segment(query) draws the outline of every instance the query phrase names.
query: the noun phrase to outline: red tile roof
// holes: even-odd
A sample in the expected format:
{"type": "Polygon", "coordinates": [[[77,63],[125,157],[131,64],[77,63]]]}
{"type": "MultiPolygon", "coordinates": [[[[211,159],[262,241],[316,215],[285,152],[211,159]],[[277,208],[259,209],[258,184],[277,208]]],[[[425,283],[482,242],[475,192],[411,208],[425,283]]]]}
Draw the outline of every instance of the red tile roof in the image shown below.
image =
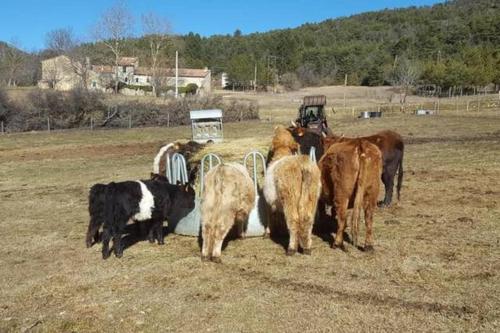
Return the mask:
{"type": "Polygon", "coordinates": [[[138,64],[138,58],[136,57],[121,57],[118,62],[118,65],[123,66],[133,66],[137,64],[138,64]]]}
{"type": "MultiPolygon", "coordinates": [[[[207,76],[210,70],[206,69],[198,69],[178,68],[178,75],[184,77],[198,77],[203,78],[207,76]]],[[[157,71],[159,76],[167,76],[171,77],[175,76],[175,68],[158,68],[157,71]]],[[[151,68],[145,67],[137,67],[134,71],[134,75],[145,75],[149,76],[153,74],[151,68]]]]}
{"type": "Polygon", "coordinates": [[[105,65],[92,65],[92,70],[97,73],[114,73],[113,68],[113,66],[105,65]]]}

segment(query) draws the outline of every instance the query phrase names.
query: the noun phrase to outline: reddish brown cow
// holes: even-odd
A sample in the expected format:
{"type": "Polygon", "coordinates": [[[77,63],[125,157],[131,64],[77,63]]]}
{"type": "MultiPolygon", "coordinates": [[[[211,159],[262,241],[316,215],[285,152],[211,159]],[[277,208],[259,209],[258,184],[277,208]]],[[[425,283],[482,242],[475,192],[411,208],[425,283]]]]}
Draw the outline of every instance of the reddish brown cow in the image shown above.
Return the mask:
{"type": "Polygon", "coordinates": [[[373,250],[373,214],[376,207],[379,188],[379,181],[382,168],[382,155],[377,146],[363,139],[354,139],[331,144],[327,139],[324,143],[326,151],[319,163],[322,178],[323,200],[334,207],[337,217],[338,227],[333,247],[339,247],[344,250],[343,239],[343,233],[346,227],[347,209],[353,207],[351,222],[353,245],[357,246],[358,227],[360,214],[360,210],[364,209],[366,230],[365,251],[373,250]]]}

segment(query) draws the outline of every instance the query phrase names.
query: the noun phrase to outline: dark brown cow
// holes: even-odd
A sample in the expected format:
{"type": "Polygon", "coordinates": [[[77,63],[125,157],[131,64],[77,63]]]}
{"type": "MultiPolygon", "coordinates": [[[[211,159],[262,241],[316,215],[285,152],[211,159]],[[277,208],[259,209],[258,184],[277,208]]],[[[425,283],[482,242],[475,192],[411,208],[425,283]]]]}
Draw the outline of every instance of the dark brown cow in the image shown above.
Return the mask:
{"type": "MultiPolygon", "coordinates": [[[[373,135],[362,137],[377,146],[382,151],[383,164],[382,181],[385,188],[385,195],[384,200],[379,203],[380,206],[389,206],[392,201],[395,174],[398,172],[397,195],[399,201],[403,177],[403,167],[404,145],[402,137],[396,132],[389,130],[384,130],[373,135]]],[[[322,156],[324,151],[323,142],[317,133],[306,128],[298,127],[293,123],[288,129],[300,147],[300,151],[304,154],[309,154],[311,147],[315,147],[318,160],[322,156]]],[[[344,141],[352,139],[332,134],[327,136],[331,140],[330,143],[344,141]]]]}
{"type": "Polygon", "coordinates": [[[346,227],[347,209],[353,207],[353,212],[351,220],[353,246],[357,246],[358,227],[360,214],[360,210],[364,209],[366,230],[365,251],[373,250],[373,214],[376,207],[382,166],[382,155],[377,146],[364,139],[354,139],[342,142],[333,143],[327,140],[324,144],[326,150],[319,163],[322,178],[323,200],[334,207],[338,223],[338,227],[333,247],[338,247],[345,250],[343,243],[343,233],[346,227]]]}
{"type": "MultiPolygon", "coordinates": [[[[385,130],[372,135],[359,138],[368,141],[376,145],[380,150],[382,154],[383,164],[382,179],[385,189],[385,196],[383,201],[378,204],[381,206],[389,206],[392,201],[395,174],[398,172],[397,192],[398,200],[400,200],[400,194],[403,177],[403,169],[404,143],[402,137],[396,132],[389,130],[385,130]]],[[[347,141],[353,139],[341,136],[331,135],[324,141],[330,143],[347,141]]]]}

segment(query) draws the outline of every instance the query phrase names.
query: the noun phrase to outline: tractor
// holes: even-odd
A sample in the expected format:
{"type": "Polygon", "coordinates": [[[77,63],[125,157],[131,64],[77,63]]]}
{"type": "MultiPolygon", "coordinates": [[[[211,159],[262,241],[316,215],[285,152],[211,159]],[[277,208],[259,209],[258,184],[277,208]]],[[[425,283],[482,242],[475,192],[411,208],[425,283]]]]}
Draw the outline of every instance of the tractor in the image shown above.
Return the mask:
{"type": "Polygon", "coordinates": [[[326,104],[326,95],[314,95],[312,96],[306,96],[303,98],[303,102],[299,109],[298,117],[296,120],[296,124],[302,127],[311,129],[319,134],[323,133],[328,134],[332,131],[328,127],[326,116],[324,111],[324,107],[326,104]]]}

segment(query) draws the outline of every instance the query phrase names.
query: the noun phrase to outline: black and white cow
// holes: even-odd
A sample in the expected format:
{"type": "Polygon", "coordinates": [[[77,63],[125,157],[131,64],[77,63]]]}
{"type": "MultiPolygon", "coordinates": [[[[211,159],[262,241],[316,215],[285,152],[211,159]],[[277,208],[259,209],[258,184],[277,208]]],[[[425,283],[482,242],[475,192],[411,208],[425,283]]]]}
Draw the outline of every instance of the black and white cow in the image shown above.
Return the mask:
{"type": "Polygon", "coordinates": [[[162,230],[164,221],[176,210],[184,210],[188,211],[194,209],[195,191],[189,184],[183,185],[170,185],[164,176],[153,175],[151,180],[112,182],[106,185],[97,184],[92,187],[89,196],[89,204],[90,222],[86,239],[87,246],[92,245],[92,238],[98,242],[98,231],[101,224],[103,226],[102,241],[102,255],[104,259],[110,257],[109,241],[113,238],[113,248],[116,256],[121,257],[123,253],[121,239],[128,221],[151,221],[151,227],[148,238],[152,243],[156,239],[159,244],[164,244],[162,230]]]}

